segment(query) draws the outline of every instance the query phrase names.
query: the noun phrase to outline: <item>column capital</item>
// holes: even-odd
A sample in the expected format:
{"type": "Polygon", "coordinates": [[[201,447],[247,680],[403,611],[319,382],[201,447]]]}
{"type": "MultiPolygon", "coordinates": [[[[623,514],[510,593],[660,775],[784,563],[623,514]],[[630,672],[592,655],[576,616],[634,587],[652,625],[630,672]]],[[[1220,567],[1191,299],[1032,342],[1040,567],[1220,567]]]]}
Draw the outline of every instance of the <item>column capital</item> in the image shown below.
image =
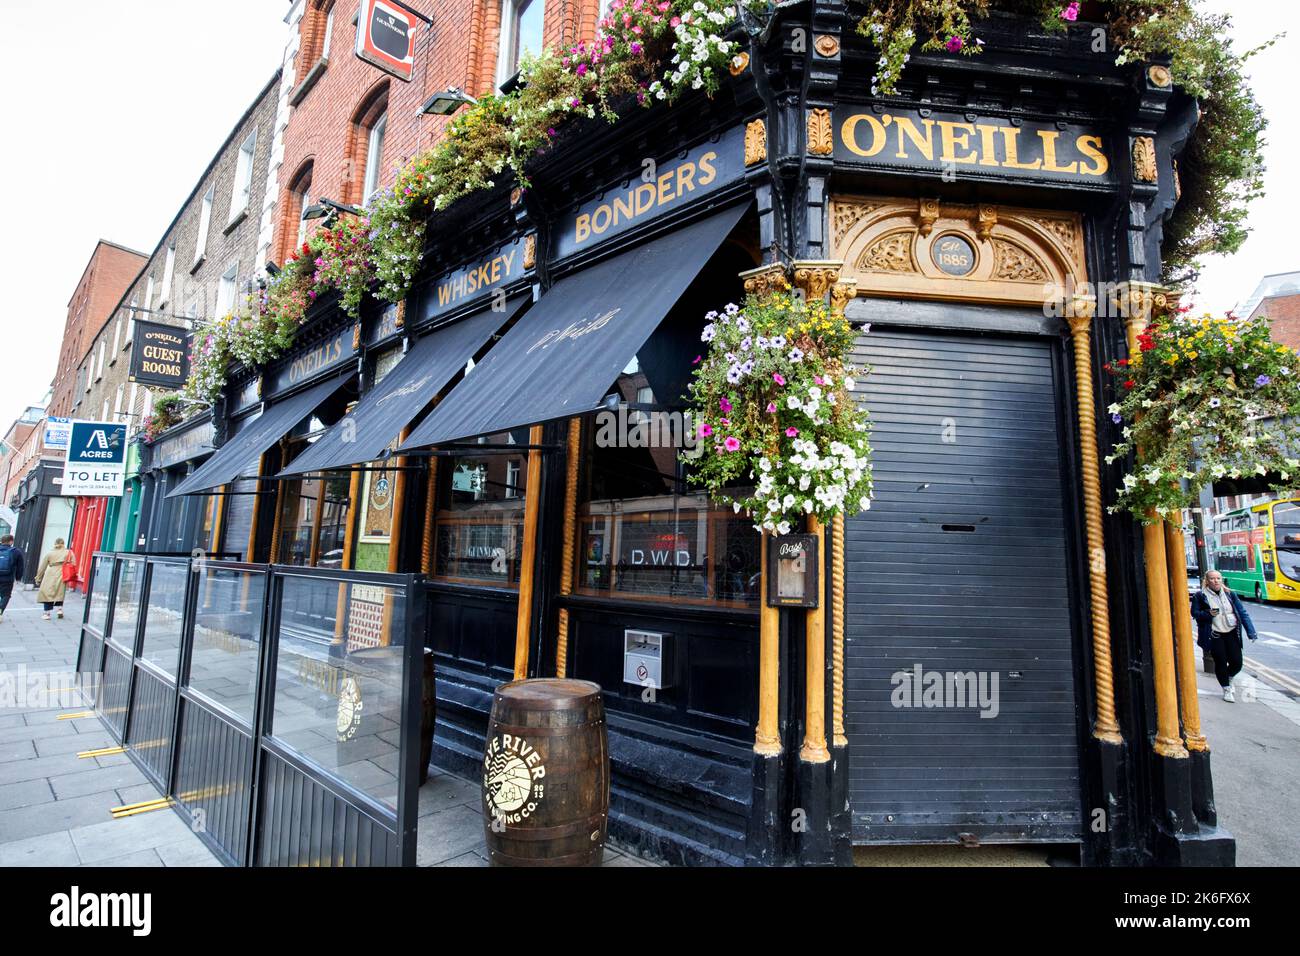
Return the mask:
{"type": "Polygon", "coordinates": [[[823,299],[830,287],[838,280],[840,272],[844,264],[842,260],[800,260],[793,263],[793,277],[795,285],[802,290],[808,301],[823,299]]]}
{"type": "Polygon", "coordinates": [[[1087,292],[1075,292],[1067,302],[1066,311],[1066,319],[1072,334],[1077,336],[1088,331],[1096,312],[1097,302],[1096,296],[1087,292]]]}
{"type": "Polygon", "coordinates": [[[788,290],[790,286],[786,268],[782,263],[773,263],[738,273],[738,277],[742,280],[744,292],[761,297],[780,291],[788,290]]]}

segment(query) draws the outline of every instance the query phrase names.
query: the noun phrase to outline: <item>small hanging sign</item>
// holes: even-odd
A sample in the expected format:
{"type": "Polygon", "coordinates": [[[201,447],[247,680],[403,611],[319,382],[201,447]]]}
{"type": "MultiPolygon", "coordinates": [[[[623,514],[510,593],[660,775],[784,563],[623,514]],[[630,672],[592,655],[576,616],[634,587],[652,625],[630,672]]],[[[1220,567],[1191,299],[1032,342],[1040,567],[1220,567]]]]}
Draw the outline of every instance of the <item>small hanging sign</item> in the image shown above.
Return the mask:
{"type": "Polygon", "coordinates": [[[811,534],[775,537],[769,542],[767,569],[767,602],[769,606],[814,608],[819,606],[820,586],[818,537],[811,534]]]}

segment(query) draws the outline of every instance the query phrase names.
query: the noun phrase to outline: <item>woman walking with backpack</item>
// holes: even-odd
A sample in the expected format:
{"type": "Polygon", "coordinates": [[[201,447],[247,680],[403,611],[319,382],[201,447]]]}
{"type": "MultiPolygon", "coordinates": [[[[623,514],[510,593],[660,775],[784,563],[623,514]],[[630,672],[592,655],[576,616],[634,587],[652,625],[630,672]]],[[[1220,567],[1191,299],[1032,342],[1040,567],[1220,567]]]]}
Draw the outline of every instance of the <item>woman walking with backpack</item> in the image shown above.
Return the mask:
{"type": "Polygon", "coordinates": [[[51,620],[51,610],[57,608],[57,618],[63,619],[63,608],[67,583],[77,579],[76,559],[74,554],[66,548],[64,540],[59,538],[55,540],[53,549],[44,556],[39,567],[37,579],[40,583],[38,598],[44,605],[43,620],[51,620]]]}

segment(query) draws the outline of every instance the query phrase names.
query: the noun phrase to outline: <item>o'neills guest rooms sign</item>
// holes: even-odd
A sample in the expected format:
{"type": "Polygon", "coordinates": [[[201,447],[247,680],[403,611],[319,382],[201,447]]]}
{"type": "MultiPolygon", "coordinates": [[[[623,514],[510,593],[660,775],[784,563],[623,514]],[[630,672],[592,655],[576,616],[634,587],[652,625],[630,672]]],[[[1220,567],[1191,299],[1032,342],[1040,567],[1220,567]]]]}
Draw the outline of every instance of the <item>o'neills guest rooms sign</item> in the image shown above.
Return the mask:
{"type": "Polygon", "coordinates": [[[583,205],[561,221],[553,257],[559,259],[583,250],[737,181],[744,176],[744,128],[738,126],[722,134],[717,141],[703,144],[676,158],[655,163],[647,161],[638,174],[583,205]]]}
{"type": "Polygon", "coordinates": [[[843,105],[834,113],[834,158],[837,163],[875,168],[892,167],[914,171],[927,170],[954,177],[993,175],[1078,184],[1106,184],[1114,181],[1105,139],[1095,130],[1074,124],[980,117],[969,114],[931,112],[927,115],[881,112],[859,105],[843,105]]]}
{"type": "Polygon", "coordinates": [[[278,393],[315,377],[323,372],[339,369],[356,355],[353,328],[349,327],[307,350],[297,354],[275,373],[273,393],[278,393]]]}
{"type": "Polygon", "coordinates": [[[137,320],[135,326],[129,380],[141,384],[175,388],[183,386],[189,376],[189,334],[177,327],[137,320]]]}

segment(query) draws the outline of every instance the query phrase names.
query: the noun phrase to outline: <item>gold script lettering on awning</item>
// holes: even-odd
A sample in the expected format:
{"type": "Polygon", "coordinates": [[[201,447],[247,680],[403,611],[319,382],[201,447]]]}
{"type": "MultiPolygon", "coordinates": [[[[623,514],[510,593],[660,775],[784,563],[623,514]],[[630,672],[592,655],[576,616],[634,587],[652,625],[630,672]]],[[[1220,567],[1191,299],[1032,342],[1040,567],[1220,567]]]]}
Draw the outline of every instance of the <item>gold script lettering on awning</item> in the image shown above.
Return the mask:
{"type": "Polygon", "coordinates": [[[1061,141],[1061,131],[1050,129],[1025,130],[1019,126],[929,119],[914,120],[909,117],[861,113],[848,116],[840,125],[841,142],[850,152],[860,157],[935,162],[1075,175],[1083,177],[1103,177],[1110,170],[1102,138],[1092,134],[1079,134],[1072,140],[1061,141]],[[1036,151],[1042,154],[1029,160],[1036,151]]]}

